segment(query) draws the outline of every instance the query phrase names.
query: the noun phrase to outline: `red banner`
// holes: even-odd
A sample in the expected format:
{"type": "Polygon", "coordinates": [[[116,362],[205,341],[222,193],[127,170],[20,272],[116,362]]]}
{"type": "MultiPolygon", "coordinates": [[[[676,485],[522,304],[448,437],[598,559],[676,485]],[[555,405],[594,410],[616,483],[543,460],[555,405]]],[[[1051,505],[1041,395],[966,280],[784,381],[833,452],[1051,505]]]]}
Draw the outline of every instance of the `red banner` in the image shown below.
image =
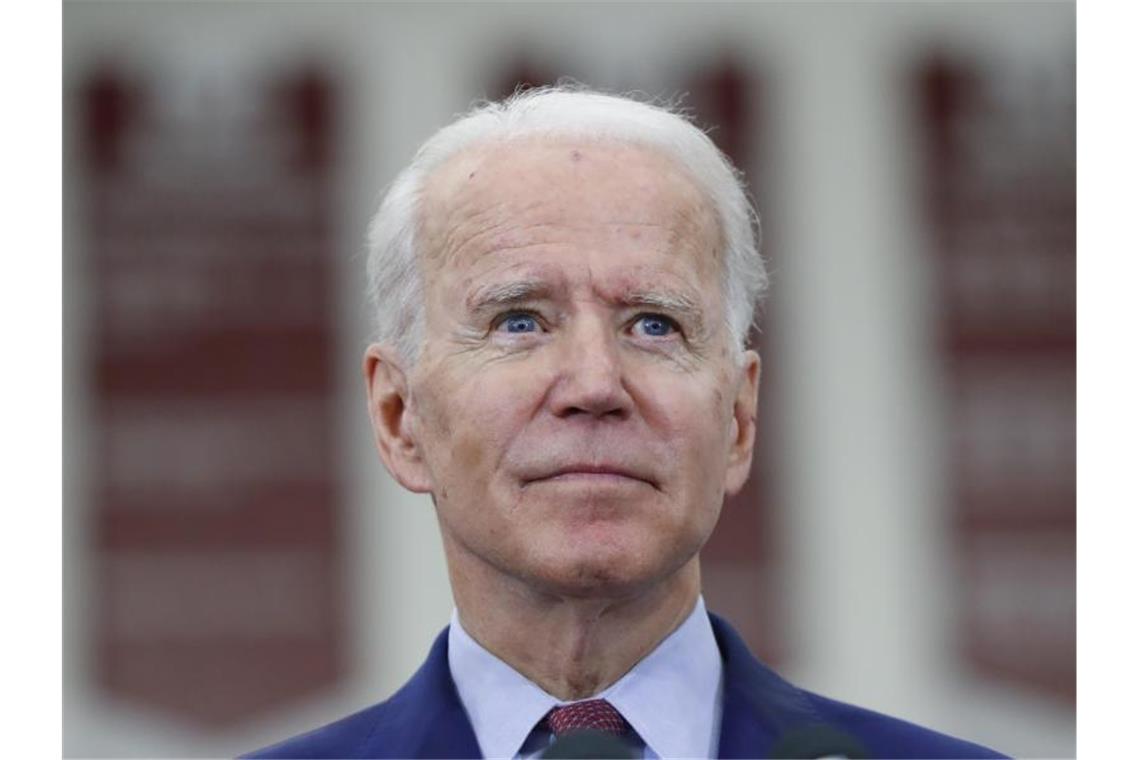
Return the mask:
{"type": "Polygon", "coordinates": [[[948,382],[948,466],[961,585],[960,609],[965,656],[985,673],[1075,700],[1075,79],[1071,64],[966,66],[940,57],[926,62],[918,77],[925,145],[928,217],[938,259],[943,361],[948,382]]]}
{"type": "Polygon", "coordinates": [[[344,598],[332,352],[336,331],[331,203],[334,89],[318,71],[298,71],[263,80],[182,69],[136,76],[112,67],[90,73],[79,94],[86,217],[85,279],[95,295],[95,322],[83,327],[93,348],[90,375],[94,451],[95,655],[98,681],[118,697],[216,727],[230,726],[333,682],[343,670],[344,598]]]}

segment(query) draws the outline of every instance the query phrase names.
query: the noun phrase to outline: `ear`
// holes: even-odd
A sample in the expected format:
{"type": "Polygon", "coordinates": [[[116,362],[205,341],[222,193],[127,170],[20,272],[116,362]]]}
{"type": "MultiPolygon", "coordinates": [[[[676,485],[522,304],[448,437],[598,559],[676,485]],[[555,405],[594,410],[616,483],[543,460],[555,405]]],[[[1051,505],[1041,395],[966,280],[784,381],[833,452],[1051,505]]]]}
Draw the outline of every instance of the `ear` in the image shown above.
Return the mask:
{"type": "Polygon", "coordinates": [[[725,490],[727,495],[732,496],[740,491],[747,479],[751,469],[756,428],[755,424],[757,405],[758,385],[760,377],[760,358],[755,351],[750,350],[745,352],[742,365],[738,371],[738,384],[733,406],[733,414],[729,455],[725,478],[725,490]]]}
{"type": "Polygon", "coordinates": [[[430,492],[430,477],[416,434],[414,411],[409,404],[409,389],[402,361],[395,350],[385,345],[372,344],[364,351],[363,370],[367,391],[369,413],[379,454],[387,469],[402,486],[413,492],[430,492]]]}

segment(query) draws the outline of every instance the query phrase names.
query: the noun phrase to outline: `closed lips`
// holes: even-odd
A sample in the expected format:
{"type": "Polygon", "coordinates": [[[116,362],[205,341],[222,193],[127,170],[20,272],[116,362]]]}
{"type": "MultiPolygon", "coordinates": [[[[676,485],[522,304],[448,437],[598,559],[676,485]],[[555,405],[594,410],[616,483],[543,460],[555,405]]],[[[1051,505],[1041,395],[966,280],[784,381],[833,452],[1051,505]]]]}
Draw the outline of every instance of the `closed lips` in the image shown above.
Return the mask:
{"type": "Polygon", "coordinates": [[[588,477],[593,476],[601,478],[605,477],[622,478],[640,481],[656,488],[656,483],[646,474],[622,466],[608,465],[583,464],[562,466],[536,477],[527,478],[523,483],[529,483],[542,480],[552,480],[557,478],[588,477]]]}

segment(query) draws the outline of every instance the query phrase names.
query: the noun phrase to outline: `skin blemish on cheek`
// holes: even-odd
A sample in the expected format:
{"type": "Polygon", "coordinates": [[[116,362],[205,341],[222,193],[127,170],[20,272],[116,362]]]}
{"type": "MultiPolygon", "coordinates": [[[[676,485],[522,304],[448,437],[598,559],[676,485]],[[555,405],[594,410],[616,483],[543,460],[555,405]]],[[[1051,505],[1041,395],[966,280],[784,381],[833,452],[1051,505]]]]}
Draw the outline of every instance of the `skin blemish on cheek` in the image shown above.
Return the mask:
{"type": "Polygon", "coordinates": [[[468,176],[468,180],[473,179],[476,174],[476,170],[475,172],[474,170],[470,172],[468,176]]]}
{"type": "Polygon", "coordinates": [[[576,163],[582,161],[582,153],[577,149],[572,150],[570,155],[572,161],[576,163]]]}
{"type": "Polygon", "coordinates": [[[471,472],[478,472],[484,458],[484,442],[475,438],[460,438],[454,442],[453,457],[460,471],[471,472]]]}

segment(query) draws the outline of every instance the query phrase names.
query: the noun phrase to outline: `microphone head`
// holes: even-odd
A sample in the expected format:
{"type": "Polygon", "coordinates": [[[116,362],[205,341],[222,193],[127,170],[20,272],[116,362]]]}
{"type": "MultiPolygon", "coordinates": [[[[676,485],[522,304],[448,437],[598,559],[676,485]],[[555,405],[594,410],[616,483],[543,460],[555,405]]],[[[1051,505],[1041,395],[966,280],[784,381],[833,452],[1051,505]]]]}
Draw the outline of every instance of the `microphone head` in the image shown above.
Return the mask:
{"type": "Polygon", "coordinates": [[[585,729],[565,734],[552,743],[540,756],[545,759],[580,759],[633,760],[635,755],[632,747],[612,734],[590,729],[585,729]]]}
{"type": "Polygon", "coordinates": [[[786,731],[773,745],[768,754],[768,758],[791,758],[795,759],[816,758],[849,758],[853,760],[865,759],[871,757],[866,748],[854,737],[825,724],[820,723],[799,726],[786,731]]]}

